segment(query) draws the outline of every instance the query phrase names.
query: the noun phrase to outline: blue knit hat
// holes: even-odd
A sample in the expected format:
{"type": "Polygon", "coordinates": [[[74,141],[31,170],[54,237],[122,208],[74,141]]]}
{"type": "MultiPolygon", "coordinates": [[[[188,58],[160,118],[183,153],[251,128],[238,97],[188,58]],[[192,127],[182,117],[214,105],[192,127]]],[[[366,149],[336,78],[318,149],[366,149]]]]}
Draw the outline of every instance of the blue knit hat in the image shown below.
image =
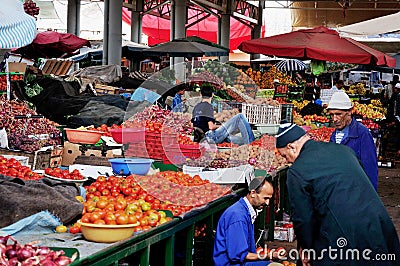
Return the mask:
{"type": "Polygon", "coordinates": [[[281,124],[278,130],[278,134],[274,137],[276,137],[276,147],[278,148],[282,148],[291,143],[297,140],[306,134],[305,130],[295,124],[289,123],[284,123],[282,124],[281,124]]]}

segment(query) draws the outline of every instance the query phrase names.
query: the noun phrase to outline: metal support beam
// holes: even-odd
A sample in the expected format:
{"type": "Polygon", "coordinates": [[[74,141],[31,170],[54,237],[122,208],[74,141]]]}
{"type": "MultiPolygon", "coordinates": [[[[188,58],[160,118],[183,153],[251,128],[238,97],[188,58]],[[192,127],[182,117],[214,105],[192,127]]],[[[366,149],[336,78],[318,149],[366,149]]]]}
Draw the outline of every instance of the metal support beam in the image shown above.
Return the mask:
{"type": "Polygon", "coordinates": [[[108,35],[109,29],[109,11],[110,1],[112,0],[104,0],[104,20],[103,39],[103,52],[102,65],[107,65],[108,63],[108,55],[109,39],[108,35]]]}
{"type": "MultiPolygon", "coordinates": [[[[219,36],[220,41],[220,45],[225,47],[230,48],[230,15],[228,14],[222,14],[221,18],[221,22],[219,32],[220,38],[219,36]]],[[[229,61],[229,56],[220,56],[219,59],[221,63],[224,63],[229,61]]]]}
{"type": "Polygon", "coordinates": [[[80,0],[70,0],[68,1],[67,18],[67,32],[79,36],[80,34],[80,4],[81,6],[80,0]]]}
{"type": "Polygon", "coordinates": [[[137,43],[141,43],[142,27],[142,18],[141,14],[143,11],[143,0],[137,0],[135,8],[131,10],[131,39],[132,41],[137,43]]]}

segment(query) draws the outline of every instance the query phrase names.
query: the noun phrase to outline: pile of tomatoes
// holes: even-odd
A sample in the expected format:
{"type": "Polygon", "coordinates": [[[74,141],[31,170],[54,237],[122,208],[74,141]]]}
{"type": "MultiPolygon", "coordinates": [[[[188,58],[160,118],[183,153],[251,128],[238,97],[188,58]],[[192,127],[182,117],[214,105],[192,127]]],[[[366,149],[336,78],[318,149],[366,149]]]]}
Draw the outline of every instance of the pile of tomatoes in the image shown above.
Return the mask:
{"type": "Polygon", "coordinates": [[[215,200],[230,192],[230,187],[219,185],[220,184],[211,183],[207,180],[203,180],[197,175],[190,177],[190,175],[184,174],[181,172],[166,171],[164,172],[160,172],[152,176],[134,176],[135,179],[141,187],[150,193],[155,197],[163,201],[172,203],[176,205],[192,207],[193,206],[199,207],[215,200]]]}
{"type": "Polygon", "coordinates": [[[194,175],[193,177],[188,174],[185,174],[182,172],[168,171],[164,171],[159,173],[159,175],[163,177],[167,180],[172,182],[178,184],[185,186],[198,186],[210,183],[209,180],[204,180],[198,175],[194,175]]]}
{"type": "Polygon", "coordinates": [[[123,126],[114,124],[111,126],[107,126],[106,124],[102,124],[102,125],[96,128],[90,128],[90,130],[95,130],[103,132],[103,136],[111,137],[112,135],[110,131],[112,129],[123,128],[121,127],[123,126]]]}
{"type": "Polygon", "coordinates": [[[46,168],[45,170],[45,174],[51,176],[58,178],[73,180],[83,180],[84,178],[80,172],[78,171],[80,170],[75,169],[71,172],[68,170],[63,170],[59,168],[46,168]]]}
{"type": "Polygon", "coordinates": [[[81,221],[86,222],[100,224],[137,224],[135,231],[145,231],[153,227],[171,220],[171,217],[167,217],[165,212],[157,210],[169,210],[176,216],[188,211],[191,208],[173,205],[159,200],[142,189],[135,181],[134,176],[122,177],[111,176],[107,178],[103,176],[99,176],[96,181],[89,186],[84,187],[87,191],[83,214],[81,221]]]}
{"type": "Polygon", "coordinates": [[[15,177],[26,180],[38,180],[44,177],[41,175],[37,173],[32,171],[30,167],[21,165],[21,163],[14,158],[12,158],[8,159],[2,156],[0,156],[0,174],[6,176],[15,177]]]}

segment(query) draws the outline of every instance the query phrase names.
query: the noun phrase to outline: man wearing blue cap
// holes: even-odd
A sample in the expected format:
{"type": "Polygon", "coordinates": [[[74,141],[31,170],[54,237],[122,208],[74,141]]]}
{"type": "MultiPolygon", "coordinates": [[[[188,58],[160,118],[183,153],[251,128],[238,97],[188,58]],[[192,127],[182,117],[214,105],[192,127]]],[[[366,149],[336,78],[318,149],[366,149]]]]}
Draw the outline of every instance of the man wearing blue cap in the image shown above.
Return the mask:
{"type": "Polygon", "coordinates": [[[391,219],[353,150],[346,146],[334,143],[322,142],[317,142],[311,139],[302,128],[294,124],[286,123],[281,125],[276,136],[276,146],[279,152],[291,165],[287,172],[287,184],[289,197],[293,212],[292,217],[295,232],[301,252],[300,255],[304,265],[322,266],[337,265],[400,265],[400,245],[396,230],[391,219]],[[383,254],[395,254],[395,260],[388,260],[376,261],[383,254]]]}

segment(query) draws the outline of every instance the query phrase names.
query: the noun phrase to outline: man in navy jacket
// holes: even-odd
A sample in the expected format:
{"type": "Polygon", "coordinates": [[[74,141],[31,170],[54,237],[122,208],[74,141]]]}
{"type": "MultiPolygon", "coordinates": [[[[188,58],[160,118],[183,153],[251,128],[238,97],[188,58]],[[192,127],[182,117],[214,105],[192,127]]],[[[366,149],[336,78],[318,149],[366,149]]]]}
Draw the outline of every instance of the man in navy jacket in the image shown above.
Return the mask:
{"type": "Polygon", "coordinates": [[[329,141],[332,142],[345,145],[349,147],[355,152],[376,191],[378,184],[378,168],[376,147],[372,136],[368,129],[364,125],[360,123],[353,117],[351,115],[352,104],[350,99],[346,93],[342,91],[333,94],[327,108],[336,129],[332,134],[329,141]]]}

